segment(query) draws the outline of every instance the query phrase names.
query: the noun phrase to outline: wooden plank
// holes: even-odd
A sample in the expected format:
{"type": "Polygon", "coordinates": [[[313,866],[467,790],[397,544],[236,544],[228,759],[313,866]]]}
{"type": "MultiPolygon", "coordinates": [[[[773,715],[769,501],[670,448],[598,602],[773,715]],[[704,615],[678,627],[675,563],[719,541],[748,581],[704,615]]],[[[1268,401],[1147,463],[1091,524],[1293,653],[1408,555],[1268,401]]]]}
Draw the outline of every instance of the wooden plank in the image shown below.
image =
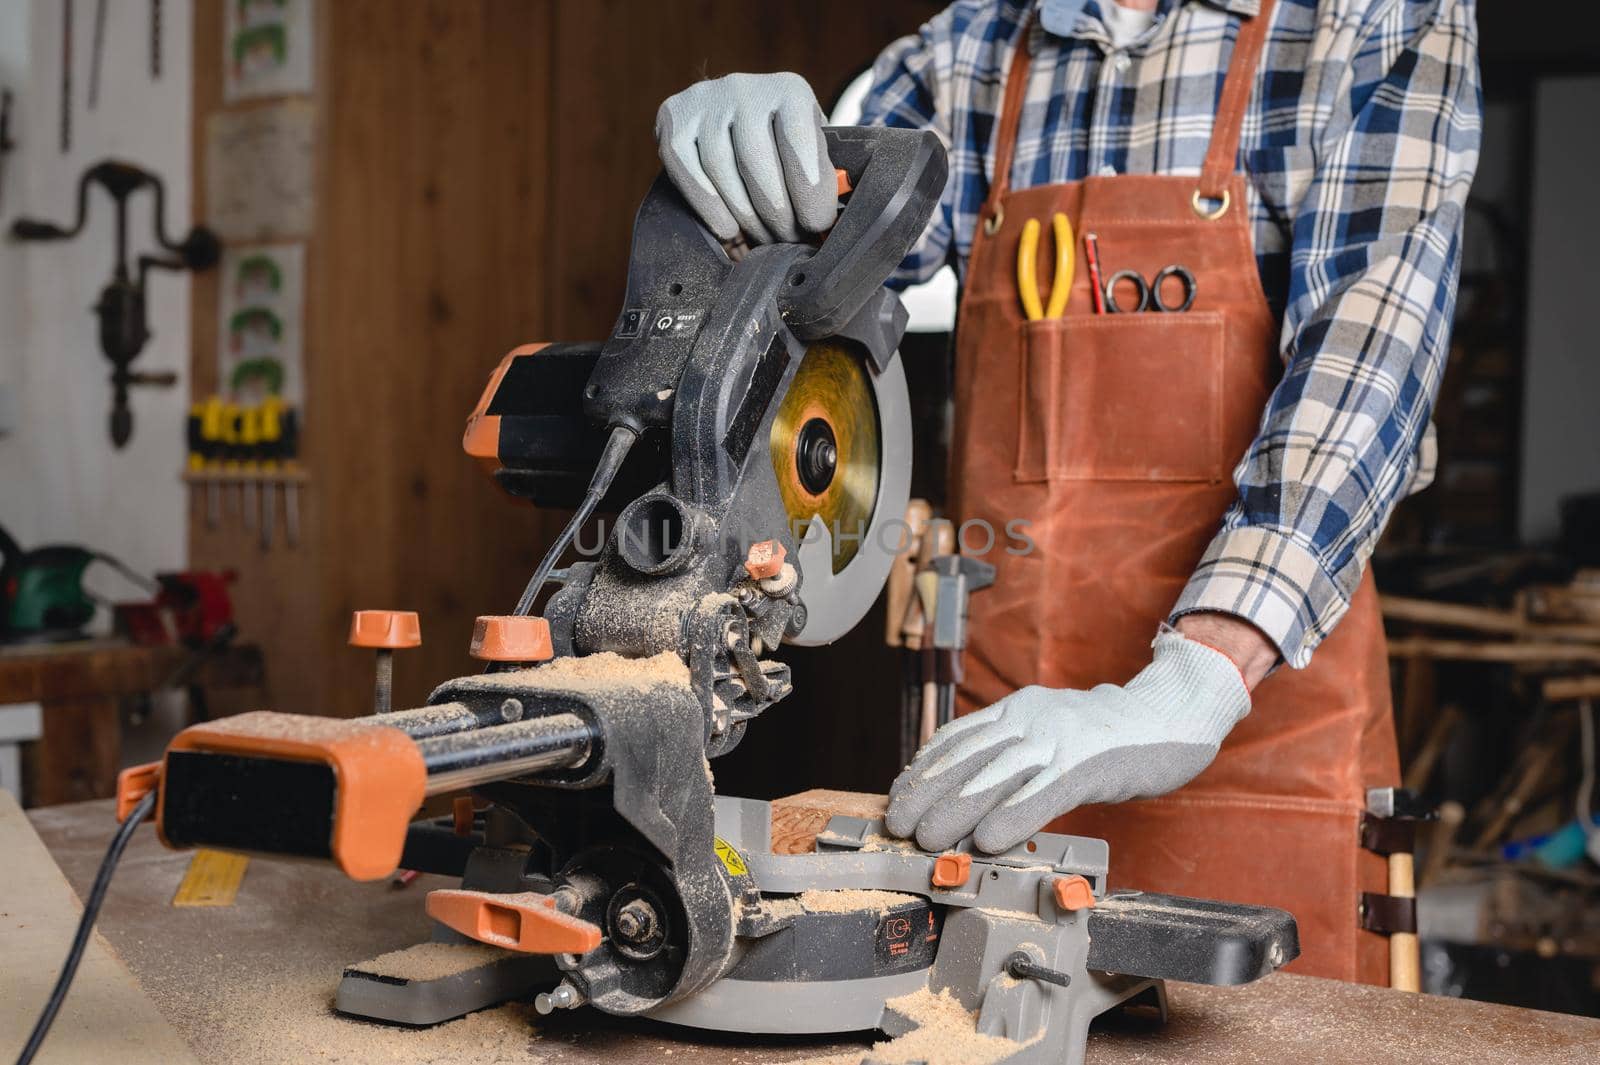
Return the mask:
{"type": "Polygon", "coordinates": [[[1426,657],[1443,660],[1474,661],[1532,665],[1570,663],[1600,663],[1600,646],[1539,642],[1485,642],[1439,639],[1424,637],[1399,637],[1388,640],[1388,654],[1393,658],[1426,657]]]}
{"type": "MultiPolygon", "coordinates": [[[[94,697],[119,697],[157,691],[194,657],[186,647],[95,646],[79,650],[40,650],[0,656],[0,703],[39,702],[94,697]]],[[[246,644],[228,647],[209,655],[190,676],[188,682],[210,688],[256,688],[264,684],[264,665],[260,647],[246,644]]]]}
{"type": "Polygon", "coordinates": [[[1578,677],[1559,677],[1547,679],[1542,688],[1544,698],[1549,701],[1561,701],[1600,698],[1600,676],[1590,675],[1578,677]]]}
{"type": "MultiPolygon", "coordinates": [[[[0,854],[6,857],[0,905],[0,1003],[0,1060],[12,1061],[22,1047],[55,980],[81,914],[81,907],[65,877],[10,794],[0,789],[0,854]]],[[[86,1062],[116,1062],[120,1065],[195,1065],[196,1060],[178,1033],[163,1017],[98,933],[91,938],[69,995],[35,1061],[40,1065],[75,1065],[86,1062]]]]}
{"type": "Polygon", "coordinates": [[[1384,595],[1379,597],[1382,613],[1388,620],[1420,623],[1491,633],[1508,634],[1555,641],[1567,640],[1600,644],[1600,626],[1580,624],[1553,624],[1534,621],[1517,612],[1398,596],[1384,595]]]}
{"type": "Polygon", "coordinates": [[[815,836],[824,829],[831,818],[838,815],[868,818],[882,818],[886,808],[886,797],[881,795],[824,789],[814,789],[772,801],[771,851],[780,854],[795,854],[815,851],[815,836]]]}

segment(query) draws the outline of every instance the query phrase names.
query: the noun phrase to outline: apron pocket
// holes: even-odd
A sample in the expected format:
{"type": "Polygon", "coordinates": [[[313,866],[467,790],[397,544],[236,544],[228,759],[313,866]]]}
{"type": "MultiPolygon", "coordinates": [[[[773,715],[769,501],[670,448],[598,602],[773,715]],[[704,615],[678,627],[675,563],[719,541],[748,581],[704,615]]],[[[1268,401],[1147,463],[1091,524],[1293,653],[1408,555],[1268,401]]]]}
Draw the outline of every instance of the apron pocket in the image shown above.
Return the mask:
{"type": "Polygon", "coordinates": [[[1224,315],[1217,311],[1085,315],[1025,322],[1015,470],[1016,481],[1081,480],[1168,482],[1218,482],[1228,477],[1231,464],[1223,449],[1224,315]]]}

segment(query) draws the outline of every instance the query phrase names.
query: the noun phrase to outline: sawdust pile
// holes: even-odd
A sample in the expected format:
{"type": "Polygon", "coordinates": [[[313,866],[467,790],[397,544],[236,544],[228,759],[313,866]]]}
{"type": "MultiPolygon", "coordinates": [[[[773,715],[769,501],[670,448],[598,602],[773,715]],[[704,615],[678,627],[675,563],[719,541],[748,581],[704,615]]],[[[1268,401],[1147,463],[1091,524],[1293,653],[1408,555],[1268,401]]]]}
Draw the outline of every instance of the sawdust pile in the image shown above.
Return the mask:
{"type": "Polygon", "coordinates": [[[483,944],[466,943],[425,942],[407,948],[390,952],[350,967],[361,972],[410,981],[427,981],[440,979],[490,964],[511,955],[509,951],[483,944]]]}
{"type": "Polygon", "coordinates": [[[798,897],[799,904],[805,911],[813,913],[843,913],[867,910],[877,910],[881,915],[899,906],[919,901],[917,897],[906,893],[868,889],[817,890],[803,891],[798,897]]]}
{"type": "Polygon", "coordinates": [[[999,1037],[980,1034],[976,1029],[976,1014],[967,1010],[946,990],[936,994],[926,988],[890,1001],[888,1005],[914,1021],[918,1026],[904,1035],[874,1044],[870,1052],[857,1050],[808,1059],[799,1065],[859,1065],[864,1059],[880,1065],[989,1065],[1018,1050],[1017,1042],[999,1037]]]}
{"type": "Polygon", "coordinates": [[[646,658],[629,658],[613,652],[601,652],[583,656],[562,656],[534,668],[481,675],[472,679],[471,688],[502,687],[556,688],[578,692],[601,692],[628,689],[643,691],[666,685],[687,686],[690,680],[687,666],[679,656],[670,652],[663,652],[646,658]]]}
{"type": "Polygon", "coordinates": [[[544,1059],[530,1004],[505,1005],[422,1030],[367,1022],[334,1013],[332,1006],[337,979],[324,973],[290,973],[268,978],[218,984],[219,996],[205,1005],[189,1005],[186,1015],[171,1017],[203,1060],[270,1065],[304,1065],[311,1062],[356,1065],[466,1065],[534,1065],[544,1059]]]}

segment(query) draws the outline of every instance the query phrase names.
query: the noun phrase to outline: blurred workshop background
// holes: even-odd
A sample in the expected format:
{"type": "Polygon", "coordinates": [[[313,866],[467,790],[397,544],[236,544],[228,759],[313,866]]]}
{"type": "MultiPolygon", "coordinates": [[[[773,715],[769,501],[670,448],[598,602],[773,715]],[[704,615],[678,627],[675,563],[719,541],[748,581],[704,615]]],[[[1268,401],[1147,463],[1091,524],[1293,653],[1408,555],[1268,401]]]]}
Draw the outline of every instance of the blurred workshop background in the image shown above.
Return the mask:
{"type": "MultiPolygon", "coordinates": [[[[259,707],[347,716],[371,709],[372,660],[344,644],[352,610],[382,606],[419,611],[424,640],[396,660],[396,705],[418,704],[437,680],[465,671],[472,618],[508,607],[564,515],[538,513],[505,497],[460,450],[463,421],[501,355],[521,342],[606,336],[619,306],[634,207],[658,167],[651,127],[658,102],[693,79],[738,70],[796,70],[834,102],[886,44],[938,10],[930,0],[520,2],[500,0],[0,0],[0,601],[0,783],[31,806],[110,796],[118,768],[147,760],[187,721],[259,707]]],[[[1387,615],[1405,778],[1440,814],[1420,830],[1424,983],[1430,991],[1600,1015],[1600,826],[1592,818],[1596,747],[1592,703],[1600,699],[1600,372],[1595,344],[1600,5],[1479,4],[1487,133],[1471,207],[1453,351],[1438,408],[1439,481],[1403,505],[1375,559],[1387,615]]],[[[793,653],[797,693],[718,768],[718,783],[764,798],[818,786],[882,791],[895,770],[899,667],[878,619],[835,648],[793,653]]],[[[922,429],[945,422],[949,289],[932,294],[906,350],[922,429]]],[[[925,430],[914,488],[939,499],[943,440],[925,430]]]]}

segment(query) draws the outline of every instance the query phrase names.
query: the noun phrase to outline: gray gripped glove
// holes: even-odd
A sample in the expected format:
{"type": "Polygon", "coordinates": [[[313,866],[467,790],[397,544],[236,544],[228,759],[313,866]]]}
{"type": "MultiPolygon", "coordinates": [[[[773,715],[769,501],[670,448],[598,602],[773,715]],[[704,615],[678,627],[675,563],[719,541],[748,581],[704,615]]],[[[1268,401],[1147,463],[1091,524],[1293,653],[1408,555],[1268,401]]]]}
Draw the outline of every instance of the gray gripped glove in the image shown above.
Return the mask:
{"type": "Polygon", "coordinates": [[[752,244],[799,241],[832,225],[836,219],[837,183],[822,131],[822,114],[810,86],[795,73],[735,74],[698,83],[662,102],[655,120],[659,154],[670,178],[693,209],[720,240],[734,241],[742,230],[752,244]]]}
{"type": "Polygon", "coordinates": [[[1025,687],[985,709],[943,725],[892,784],[885,826],[896,836],[914,836],[924,850],[945,850],[972,832],[977,849],[994,854],[1018,844],[1058,816],[1082,804],[1115,802],[1167,793],[1187,783],[1210,764],[1229,730],[1250,711],[1250,696],[1239,670],[1225,654],[1169,630],[1155,638],[1153,662],[1124,686],[1104,684],[1087,691],[1025,687]]]}

